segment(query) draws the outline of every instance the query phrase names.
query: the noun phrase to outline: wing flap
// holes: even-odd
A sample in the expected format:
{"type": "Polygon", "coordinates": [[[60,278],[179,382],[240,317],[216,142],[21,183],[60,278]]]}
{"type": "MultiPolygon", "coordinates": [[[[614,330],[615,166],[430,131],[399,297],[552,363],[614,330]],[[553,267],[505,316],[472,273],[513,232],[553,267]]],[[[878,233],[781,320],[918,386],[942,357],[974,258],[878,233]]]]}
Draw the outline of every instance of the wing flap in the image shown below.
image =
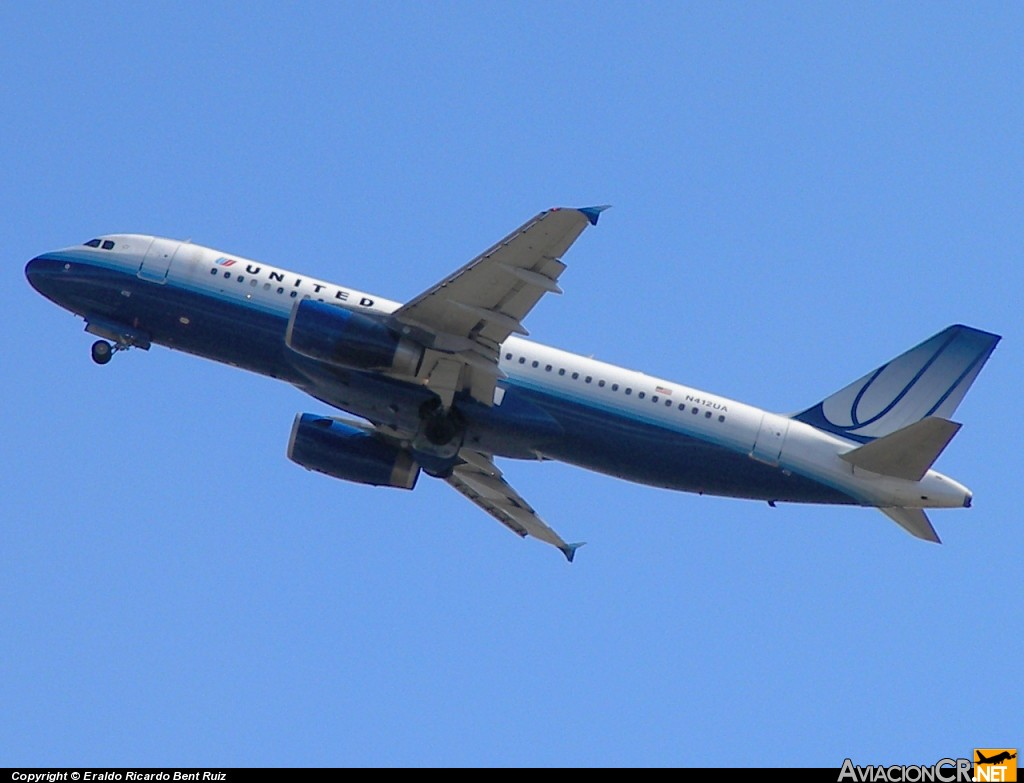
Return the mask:
{"type": "Polygon", "coordinates": [[[576,550],[581,544],[568,544],[540,518],[532,507],[505,481],[501,472],[490,457],[464,448],[459,455],[465,462],[457,466],[446,480],[454,488],[502,524],[521,537],[531,536],[557,547],[571,563],[576,550]]]}
{"type": "Polygon", "coordinates": [[[502,320],[496,341],[500,342],[522,327],[520,322],[545,292],[549,291],[565,268],[560,259],[588,224],[587,216],[576,209],[556,210],[541,213],[470,262],[396,311],[393,316],[400,322],[410,321],[439,332],[455,334],[468,334],[478,327],[482,319],[494,325],[496,319],[502,320]],[[481,318],[478,310],[491,311],[493,316],[481,318]]]}
{"type": "MultiPolygon", "coordinates": [[[[499,346],[512,334],[528,334],[522,322],[545,293],[561,292],[556,282],[566,267],[561,258],[586,227],[595,223],[602,208],[552,209],[541,213],[463,267],[395,311],[390,318],[401,331],[435,351],[466,355],[472,350],[474,359],[453,357],[467,366],[467,371],[460,374],[455,391],[466,388],[474,398],[487,405],[492,404],[499,346]],[[495,367],[489,373],[480,366],[481,360],[495,367]],[[476,377],[490,374],[491,378],[476,377]]],[[[425,377],[434,364],[426,362],[425,377]]]]}

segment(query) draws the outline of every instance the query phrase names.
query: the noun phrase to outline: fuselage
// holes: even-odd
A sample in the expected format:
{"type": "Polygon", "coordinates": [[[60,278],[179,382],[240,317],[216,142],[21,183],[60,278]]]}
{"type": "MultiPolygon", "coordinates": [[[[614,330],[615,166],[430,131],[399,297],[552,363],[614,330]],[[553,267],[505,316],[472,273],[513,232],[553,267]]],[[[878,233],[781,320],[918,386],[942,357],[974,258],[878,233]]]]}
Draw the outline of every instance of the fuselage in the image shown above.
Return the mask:
{"type": "MultiPolygon", "coordinates": [[[[960,507],[971,503],[968,489],[932,469],[918,482],[859,470],[839,456],[859,445],[799,421],[690,387],[512,336],[501,347],[500,368],[503,374],[490,407],[466,398],[456,401],[467,422],[466,443],[485,453],[520,459],[555,459],[636,482],[678,490],[759,500],[906,507],[960,507]]],[[[308,297],[384,318],[401,305],[378,296],[186,242],[132,234],[103,236],[96,245],[75,246],[46,253],[30,261],[25,272],[35,289],[96,327],[128,328],[159,344],[286,381],[328,404],[398,433],[415,431],[422,405],[433,395],[424,385],[384,374],[343,369],[310,360],[289,349],[283,337],[295,302],[308,297]]]]}

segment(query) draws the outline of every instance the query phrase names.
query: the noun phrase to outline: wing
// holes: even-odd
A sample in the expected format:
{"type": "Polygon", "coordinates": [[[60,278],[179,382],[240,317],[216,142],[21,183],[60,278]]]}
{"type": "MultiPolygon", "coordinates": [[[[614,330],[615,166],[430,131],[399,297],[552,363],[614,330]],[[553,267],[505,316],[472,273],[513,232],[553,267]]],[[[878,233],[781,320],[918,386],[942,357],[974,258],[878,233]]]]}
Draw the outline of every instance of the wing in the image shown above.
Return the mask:
{"type": "Polygon", "coordinates": [[[569,562],[573,561],[575,552],[583,543],[568,544],[538,516],[531,506],[503,479],[502,474],[490,457],[464,448],[459,455],[466,461],[454,469],[447,482],[470,500],[519,536],[524,537],[529,535],[551,544],[560,550],[569,562]]]}
{"type": "Polygon", "coordinates": [[[545,292],[561,293],[556,282],[565,267],[560,258],[589,224],[595,225],[604,206],[580,209],[552,209],[541,213],[469,263],[395,311],[391,317],[397,329],[426,346],[427,350],[417,377],[439,395],[446,407],[450,406],[455,393],[464,389],[483,404],[492,405],[496,380],[503,376],[498,366],[500,344],[512,333],[527,334],[521,322],[545,292]]]}

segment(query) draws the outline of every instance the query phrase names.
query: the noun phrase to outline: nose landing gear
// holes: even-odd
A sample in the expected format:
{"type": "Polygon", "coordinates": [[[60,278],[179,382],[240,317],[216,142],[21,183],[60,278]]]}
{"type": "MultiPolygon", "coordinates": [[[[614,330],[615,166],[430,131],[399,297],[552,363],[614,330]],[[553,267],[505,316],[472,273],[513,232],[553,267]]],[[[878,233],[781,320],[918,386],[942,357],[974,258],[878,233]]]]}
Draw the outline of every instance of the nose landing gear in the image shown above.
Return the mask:
{"type": "Polygon", "coordinates": [[[91,357],[94,362],[99,365],[104,365],[110,362],[114,354],[120,351],[128,350],[131,346],[127,344],[115,343],[111,343],[104,340],[97,340],[91,347],[91,357]]]}
{"type": "Polygon", "coordinates": [[[147,351],[151,344],[149,335],[134,327],[90,316],[86,319],[86,331],[104,339],[98,340],[91,345],[91,357],[96,364],[103,365],[108,364],[114,353],[136,347],[147,351]]]}
{"type": "Polygon", "coordinates": [[[98,340],[91,346],[91,356],[93,361],[99,365],[106,365],[111,359],[115,350],[113,345],[104,340],[98,340]]]}

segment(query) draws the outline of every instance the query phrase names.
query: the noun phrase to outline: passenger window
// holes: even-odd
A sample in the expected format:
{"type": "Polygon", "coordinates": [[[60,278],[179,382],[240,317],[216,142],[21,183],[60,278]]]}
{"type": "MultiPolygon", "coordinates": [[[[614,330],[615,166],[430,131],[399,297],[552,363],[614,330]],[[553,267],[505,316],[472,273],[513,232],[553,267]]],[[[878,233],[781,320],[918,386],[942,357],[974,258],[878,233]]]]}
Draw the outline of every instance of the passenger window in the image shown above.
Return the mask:
{"type": "Polygon", "coordinates": [[[613,392],[618,391],[619,387],[619,385],[617,384],[612,384],[611,389],[613,392]]]}
{"type": "Polygon", "coordinates": [[[244,277],[242,275],[238,275],[237,278],[237,282],[241,283],[242,282],[244,281],[244,277]]]}
{"type": "Polygon", "coordinates": [[[672,402],[670,399],[666,399],[665,402],[665,406],[667,407],[671,407],[672,402]]]}
{"type": "Polygon", "coordinates": [[[577,380],[579,378],[579,374],[578,372],[574,372],[571,376],[573,380],[577,380]]]}
{"type": "Polygon", "coordinates": [[[632,389],[629,387],[628,386],[625,390],[625,394],[627,395],[631,395],[632,393],[632,389]]]}
{"type": "Polygon", "coordinates": [[[693,407],[691,411],[691,413],[695,415],[698,413],[698,409],[697,407],[693,407]]]}
{"type": "Polygon", "coordinates": [[[539,362],[535,360],[535,361],[532,362],[532,366],[533,368],[537,368],[539,366],[539,362]]]}
{"type": "Polygon", "coordinates": [[[102,246],[103,250],[110,250],[114,248],[115,244],[112,240],[104,240],[102,246]]]}
{"type": "Polygon", "coordinates": [[[592,382],[592,376],[586,376],[585,381],[588,384],[592,382]]]}
{"type": "Polygon", "coordinates": [[[642,391],[638,393],[638,397],[641,399],[644,399],[645,397],[645,392],[642,392],[642,391]]]}
{"type": "Polygon", "coordinates": [[[656,395],[653,395],[651,399],[651,400],[653,403],[657,403],[659,399],[660,398],[656,395]]]}
{"type": "Polygon", "coordinates": [[[96,248],[100,247],[101,239],[93,239],[83,244],[86,246],[96,248]]]}
{"type": "Polygon", "coordinates": [[[277,289],[277,293],[279,294],[283,294],[284,290],[284,288],[282,287],[278,287],[277,289]]]}
{"type": "Polygon", "coordinates": [[[250,284],[252,287],[256,287],[258,282],[255,278],[253,278],[250,280],[250,284]]]}
{"type": "Polygon", "coordinates": [[[725,416],[723,415],[719,415],[718,420],[720,422],[724,422],[725,420],[725,416]]]}
{"type": "Polygon", "coordinates": [[[297,296],[298,292],[296,290],[292,290],[290,293],[290,297],[293,298],[297,298],[297,296]]]}
{"type": "Polygon", "coordinates": [[[552,365],[548,364],[545,368],[545,371],[548,372],[552,371],[552,365]]]}
{"type": "Polygon", "coordinates": [[[271,287],[270,283],[268,282],[269,283],[264,283],[263,289],[266,291],[269,291],[271,287]]]}
{"type": "Polygon", "coordinates": [[[512,354],[510,353],[506,353],[505,358],[507,360],[511,360],[512,358],[512,354]]]}
{"type": "Polygon", "coordinates": [[[705,417],[709,419],[710,419],[712,415],[711,411],[707,411],[706,413],[705,411],[705,417]]]}
{"type": "Polygon", "coordinates": [[[566,372],[566,371],[564,368],[560,368],[558,373],[560,376],[564,376],[566,372]]]}
{"type": "Polygon", "coordinates": [[[216,275],[218,270],[215,268],[210,269],[211,275],[216,275]]]}
{"type": "Polygon", "coordinates": [[[600,380],[598,383],[599,388],[600,387],[604,387],[605,386],[605,382],[604,380],[600,380]]]}
{"type": "Polygon", "coordinates": [[[224,272],[224,275],[223,275],[225,279],[230,279],[231,277],[231,273],[229,272],[224,272]]]}
{"type": "Polygon", "coordinates": [[[685,404],[680,403],[678,406],[678,410],[683,411],[685,411],[685,404]]]}
{"type": "Polygon", "coordinates": [[[525,362],[525,357],[520,357],[519,359],[519,363],[522,364],[526,363],[525,362]]]}

